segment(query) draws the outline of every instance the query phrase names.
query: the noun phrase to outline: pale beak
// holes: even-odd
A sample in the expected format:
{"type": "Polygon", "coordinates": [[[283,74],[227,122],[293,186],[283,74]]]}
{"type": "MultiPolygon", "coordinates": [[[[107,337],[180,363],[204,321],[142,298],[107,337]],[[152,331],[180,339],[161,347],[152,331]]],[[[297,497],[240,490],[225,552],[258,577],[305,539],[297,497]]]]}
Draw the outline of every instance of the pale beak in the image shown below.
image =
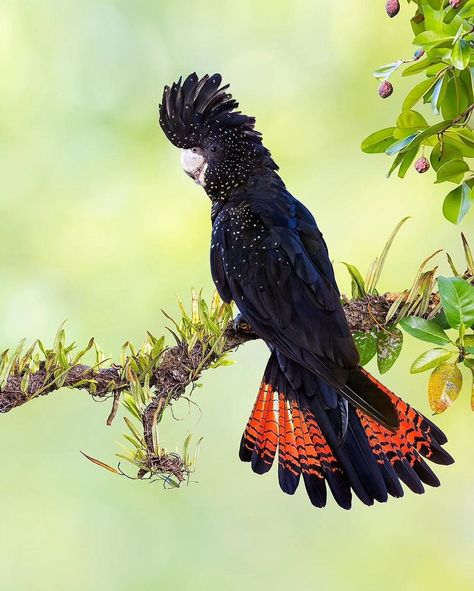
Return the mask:
{"type": "Polygon", "coordinates": [[[200,152],[194,151],[191,149],[184,149],[181,153],[181,162],[183,169],[195,182],[201,186],[205,186],[205,174],[208,166],[204,157],[200,152]]]}

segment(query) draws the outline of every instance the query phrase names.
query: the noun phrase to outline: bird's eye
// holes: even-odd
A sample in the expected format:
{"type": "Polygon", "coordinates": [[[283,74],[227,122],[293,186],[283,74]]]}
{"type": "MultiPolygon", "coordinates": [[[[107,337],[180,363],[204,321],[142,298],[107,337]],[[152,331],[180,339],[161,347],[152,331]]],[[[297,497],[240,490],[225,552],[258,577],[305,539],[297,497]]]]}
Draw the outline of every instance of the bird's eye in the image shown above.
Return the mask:
{"type": "Polygon", "coordinates": [[[215,152],[217,151],[217,147],[215,146],[211,146],[210,150],[211,152],[215,152]]]}
{"type": "Polygon", "coordinates": [[[190,150],[194,153],[197,153],[198,149],[195,147],[194,147],[190,150]]]}

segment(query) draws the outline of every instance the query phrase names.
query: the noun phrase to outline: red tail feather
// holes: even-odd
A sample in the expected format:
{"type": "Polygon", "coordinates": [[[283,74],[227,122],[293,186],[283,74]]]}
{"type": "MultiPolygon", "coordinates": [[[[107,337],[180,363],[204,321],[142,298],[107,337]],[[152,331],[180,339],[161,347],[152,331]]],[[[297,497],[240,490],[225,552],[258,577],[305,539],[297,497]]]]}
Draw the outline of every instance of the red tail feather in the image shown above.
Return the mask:
{"type": "MultiPolygon", "coordinates": [[[[360,410],[349,406],[347,436],[344,442],[339,439],[342,418],[340,408],[326,408],[320,403],[312,404],[316,400],[294,390],[277,364],[274,355],[270,360],[253,409],[241,442],[240,456],[243,461],[251,461],[253,470],[261,474],[270,470],[278,447],[280,487],[287,493],[294,494],[302,474],[308,494],[314,505],[321,507],[326,503],[326,480],[337,502],[346,509],[350,507],[350,488],[354,490],[364,503],[372,504],[374,500],[385,500],[388,495],[403,496],[398,478],[415,492],[424,492],[423,483],[438,487],[438,479],[425,462],[422,456],[438,463],[449,464],[453,459],[440,447],[447,439],[436,426],[380,383],[365,370],[360,370],[363,377],[379,390],[381,396],[386,396],[392,401],[399,419],[399,426],[396,432],[388,429],[360,410]]],[[[314,376],[317,392],[318,378],[314,376]]]]}

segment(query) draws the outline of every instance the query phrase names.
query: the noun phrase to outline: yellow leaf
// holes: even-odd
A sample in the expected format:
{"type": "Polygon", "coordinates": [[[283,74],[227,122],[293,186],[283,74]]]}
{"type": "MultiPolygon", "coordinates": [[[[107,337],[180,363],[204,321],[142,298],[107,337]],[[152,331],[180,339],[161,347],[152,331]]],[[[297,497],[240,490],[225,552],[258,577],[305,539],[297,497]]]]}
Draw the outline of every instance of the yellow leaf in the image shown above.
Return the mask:
{"type": "Polygon", "coordinates": [[[81,451],[82,455],[84,455],[88,460],[97,465],[111,472],[116,474],[120,474],[120,472],[115,468],[103,462],[88,455],[81,451]]]}
{"type": "Polygon", "coordinates": [[[428,389],[430,406],[434,413],[437,414],[444,412],[456,399],[461,389],[463,379],[460,371],[456,364],[450,363],[441,363],[432,373],[430,377],[428,389]]]}

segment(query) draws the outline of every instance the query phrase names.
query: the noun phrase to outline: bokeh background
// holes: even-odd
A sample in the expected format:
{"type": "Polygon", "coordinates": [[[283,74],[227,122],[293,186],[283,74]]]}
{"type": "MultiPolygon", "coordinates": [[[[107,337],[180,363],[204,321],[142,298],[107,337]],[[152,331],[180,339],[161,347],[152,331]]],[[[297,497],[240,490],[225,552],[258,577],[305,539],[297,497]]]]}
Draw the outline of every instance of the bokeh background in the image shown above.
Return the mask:
{"type": "MultiPolygon", "coordinates": [[[[443,247],[462,265],[459,230],[441,218],[442,189],[412,172],[405,181],[385,178],[389,158],[361,154],[360,139],[394,120],[405,84],[396,80],[394,97],[382,102],[370,72],[380,64],[411,55],[408,6],[403,4],[400,17],[389,21],[382,2],[317,2],[310,0],[135,1],[3,0],[0,4],[0,347],[14,346],[21,337],[51,341],[60,322],[66,318],[69,337],[82,345],[94,335],[107,353],[117,358],[124,340],[142,341],[146,329],[160,335],[167,325],[160,309],[176,312],[176,294],[188,299],[191,286],[212,292],[208,266],[209,204],[203,192],[181,173],[178,152],[167,143],[157,124],[157,108],[163,85],[188,72],[222,72],[246,111],[255,115],[289,188],[314,211],[328,242],[342,288],[347,291],[350,284],[340,260],[350,261],[365,270],[400,217],[412,215],[393,248],[380,287],[392,291],[408,286],[422,258],[443,247]]],[[[64,391],[34,402],[0,418],[0,588],[11,591],[36,590],[268,590],[465,590],[473,588],[473,421],[467,387],[451,410],[436,420],[450,437],[449,450],[458,460],[453,467],[437,469],[444,486],[421,497],[411,495],[369,509],[356,503],[348,513],[331,504],[324,510],[314,510],[301,489],[293,499],[279,492],[275,471],[258,478],[237,457],[238,442],[254,400],[267,355],[263,343],[251,343],[235,354],[236,365],[208,372],[193,397],[201,409],[177,408],[179,421],[168,420],[161,431],[164,442],[172,450],[189,432],[204,437],[195,482],[176,491],[164,491],[160,485],[121,479],[90,464],[79,454],[79,449],[113,463],[123,425],[104,426],[110,404],[93,403],[84,393],[64,391]]],[[[427,414],[426,376],[409,376],[409,364],[424,345],[411,342],[384,381],[427,414]]],[[[467,217],[462,229],[473,238],[473,221],[467,217]]],[[[448,273],[442,254],[435,261],[448,273]]]]}

